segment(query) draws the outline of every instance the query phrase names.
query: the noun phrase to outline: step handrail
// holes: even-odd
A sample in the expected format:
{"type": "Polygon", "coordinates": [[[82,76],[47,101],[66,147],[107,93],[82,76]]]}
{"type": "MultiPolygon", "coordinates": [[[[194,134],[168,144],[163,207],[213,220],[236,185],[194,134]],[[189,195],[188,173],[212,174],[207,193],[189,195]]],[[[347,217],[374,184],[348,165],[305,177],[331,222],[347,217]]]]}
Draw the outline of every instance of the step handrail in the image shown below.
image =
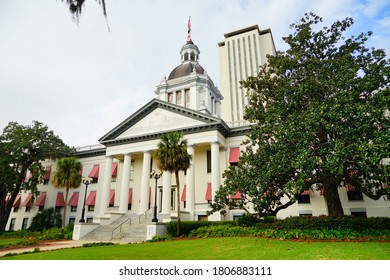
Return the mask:
{"type": "Polygon", "coordinates": [[[132,223],[132,220],[138,218],[138,224],[142,223],[141,222],[141,219],[144,215],[146,219],[146,217],[147,213],[152,209],[149,209],[145,211],[145,212],[134,217],[130,217],[121,223],[116,227],[112,230],[111,236],[111,240],[112,240],[114,235],[114,231],[119,228],[120,228],[119,234],[122,230],[122,225],[123,225],[129,221],[129,225],[133,224],[132,223]]]}

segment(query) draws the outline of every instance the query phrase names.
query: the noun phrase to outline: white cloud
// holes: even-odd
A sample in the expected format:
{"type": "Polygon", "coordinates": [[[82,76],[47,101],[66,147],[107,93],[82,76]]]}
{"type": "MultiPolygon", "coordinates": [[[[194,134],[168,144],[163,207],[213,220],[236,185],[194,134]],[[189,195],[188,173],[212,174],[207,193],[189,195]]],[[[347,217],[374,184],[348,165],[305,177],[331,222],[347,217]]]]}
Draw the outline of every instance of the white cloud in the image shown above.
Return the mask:
{"type": "Polygon", "coordinates": [[[277,49],[283,50],[287,47],[281,39],[292,32],[288,25],[298,20],[307,12],[313,11],[324,18],[324,24],[328,25],[347,16],[353,16],[357,23],[355,33],[374,29],[374,43],[380,47],[388,49],[388,17],[371,1],[367,2],[350,0],[297,1],[293,0],[239,0],[223,1],[217,0],[183,1],[165,0],[141,1],[107,0],[108,22],[111,32],[107,32],[107,25],[97,1],[87,1],[78,27],[74,22],[62,1],[48,0],[34,1],[24,0],[0,1],[0,128],[4,127],[10,120],[29,125],[33,119],[46,124],[68,144],[77,146],[96,143],[99,138],[154,97],[154,90],[164,75],[169,75],[170,71],[180,63],[179,51],[187,36],[187,20],[191,15],[192,27],[192,38],[201,50],[200,63],[218,86],[219,80],[218,42],[222,41],[225,33],[257,23],[261,29],[271,28],[277,49]],[[367,15],[381,15],[381,29],[367,15]]]}

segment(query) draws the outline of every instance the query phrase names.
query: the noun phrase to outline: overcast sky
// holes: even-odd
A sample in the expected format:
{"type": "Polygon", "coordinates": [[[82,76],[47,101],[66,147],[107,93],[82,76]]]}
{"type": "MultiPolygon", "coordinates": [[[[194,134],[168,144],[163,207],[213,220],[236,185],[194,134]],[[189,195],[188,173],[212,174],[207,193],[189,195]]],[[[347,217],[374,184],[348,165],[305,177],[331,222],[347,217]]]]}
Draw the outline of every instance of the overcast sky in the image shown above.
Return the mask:
{"type": "Polygon", "coordinates": [[[73,22],[65,4],[58,0],[0,0],[0,127],[1,131],[11,120],[28,126],[34,119],[45,124],[71,146],[82,146],[98,143],[99,138],[155,97],[154,90],[164,76],[168,76],[172,69],[180,64],[179,52],[186,39],[188,19],[191,15],[192,39],[201,51],[199,62],[219,87],[218,42],[222,41],[225,33],[256,24],[262,29],[271,28],[277,50],[285,50],[286,46],[281,38],[291,33],[290,24],[297,21],[307,12],[313,11],[324,19],[324,24],[328,26],[335,21],[350,16],[356,21],[349,34],[356,35],[362,32],[373,31],[374,35],[368,45],[384,49],[390,55],[390,1],[386,0],[246,0],[201,0],[193,1],[153,0],[143,1],[121,0],[106,0],[108,18],[106,23],[100,7],[95,0],[87,0],[79,25],[73,22]]]}

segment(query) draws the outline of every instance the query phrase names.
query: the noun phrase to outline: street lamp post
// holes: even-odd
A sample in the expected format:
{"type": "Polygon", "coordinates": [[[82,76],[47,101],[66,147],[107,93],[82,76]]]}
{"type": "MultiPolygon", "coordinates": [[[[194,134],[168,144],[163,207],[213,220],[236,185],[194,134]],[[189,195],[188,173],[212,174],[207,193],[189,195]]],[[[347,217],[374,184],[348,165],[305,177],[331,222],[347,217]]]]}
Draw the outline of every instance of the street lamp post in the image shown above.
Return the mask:
{"type": "Polygon", "coordinates": [[[85,216],[85,211],[86,197],[88,186],[90,183],[91,179],[89,178],[83,178],[83,182],[85,185],[85,192],[83,205],[81,219],[78,221],[81,223],[85,223],[84,214],[85,216]]]}
{"type": "Polygon", "coordinates": [[[154,215],[152,221],[153,222],[158,222],[157,213],[157,182],[160,177],[161,179],[162,173],[162,171],[160,171],[157,173],[154,169],[151,173],[151,175],[155,180],[155,187],[154,204],[154,215]]]}

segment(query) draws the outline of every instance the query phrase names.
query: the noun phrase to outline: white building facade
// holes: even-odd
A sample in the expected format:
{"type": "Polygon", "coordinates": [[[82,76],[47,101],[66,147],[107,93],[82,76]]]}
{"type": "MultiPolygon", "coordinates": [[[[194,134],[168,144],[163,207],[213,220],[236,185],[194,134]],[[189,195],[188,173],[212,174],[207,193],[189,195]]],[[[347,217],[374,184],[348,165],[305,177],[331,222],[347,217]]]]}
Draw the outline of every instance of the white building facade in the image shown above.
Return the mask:
{"type": "MultiPolygon", "coordinates": [[[[76,149],[82,167],[82,176],[92,178],[92,182],[87,187],[82,183],[78,189],[70,190],[68,200],[64,198],[65,190],[54,188],[50,182],[57,163],[49,160],[43,163],[47,171],[44,177],[44,183],[39,186],[40,194],[34,201],[30,193],[21,193],[15,201],[6,229],[13,230],[28,228],[34,216],[44,208],[54,207],[62,213],[67,208],[67,224],[79,222],[84,206],[86,222],[105,224],[114,216],[130,214],[143,214],[151,209],[156,201],[159,221],[169,221],[177,216],[175,177],[166,171],[156,183],[150,174],[152,170],[158,170],[154,156],[161,135],[170,131],[181,131],[188,142],[188,152],[192,157],[191,167],[185,172],[180,173],[181,220],[231,220],[244,214],[242,210],[230,210],[225,214],[216,213],[207,215],[215,193],[223,183],[222,174],[229,165],[238,162],[242,143],[249,128],[243,121],[242,112],[245,102],[238,106],[236,101],[240,99],[237,94],[225,89],[231,87],[226,80],[231,80],[236,83],[250,75],[255,75],[255,66],[265,62],[266,54],[272,54],[275,50],[270,29],[262,32],[255,26],[225,35],[226,42],[219,44],[221,51],[221,84],[222,94],[199,63],[200,51],[190,38],[182,48],[180,54],[180,64],[166,77],[160,82],[155,91],[156,97],[99,139],[99,144],[76,149]],[[241,48],[246,48],[248,52],[240,52],[247,59],[257,57],[253,62],[241,62],[239,69],[250,64],[252,69],[233,79],[225,72],[238,73],[228,62],[230,58],[222,53],[228,52],[230,43],[226,40],[238,34],[245,34],[253,39],[240,39],[241,48]],[[223,115],[227,115],[227,123],[222,119],[223,115]],[[255,56],[255,46],[260,47],[255,56]],[[248,47],[251,40],[253,47],[248,47]]],[[[345,214],[372,216],[390,216],[390,202],[386,196],[376,202],[361,194],[356,194],[353,189],[340,188],[339,191],[345,214]]],[[[298,202],[278,214],[279,219],[290,216],[322,215],[327,213],[325,201],[320,192],[307,191],[298,202]]]]}

